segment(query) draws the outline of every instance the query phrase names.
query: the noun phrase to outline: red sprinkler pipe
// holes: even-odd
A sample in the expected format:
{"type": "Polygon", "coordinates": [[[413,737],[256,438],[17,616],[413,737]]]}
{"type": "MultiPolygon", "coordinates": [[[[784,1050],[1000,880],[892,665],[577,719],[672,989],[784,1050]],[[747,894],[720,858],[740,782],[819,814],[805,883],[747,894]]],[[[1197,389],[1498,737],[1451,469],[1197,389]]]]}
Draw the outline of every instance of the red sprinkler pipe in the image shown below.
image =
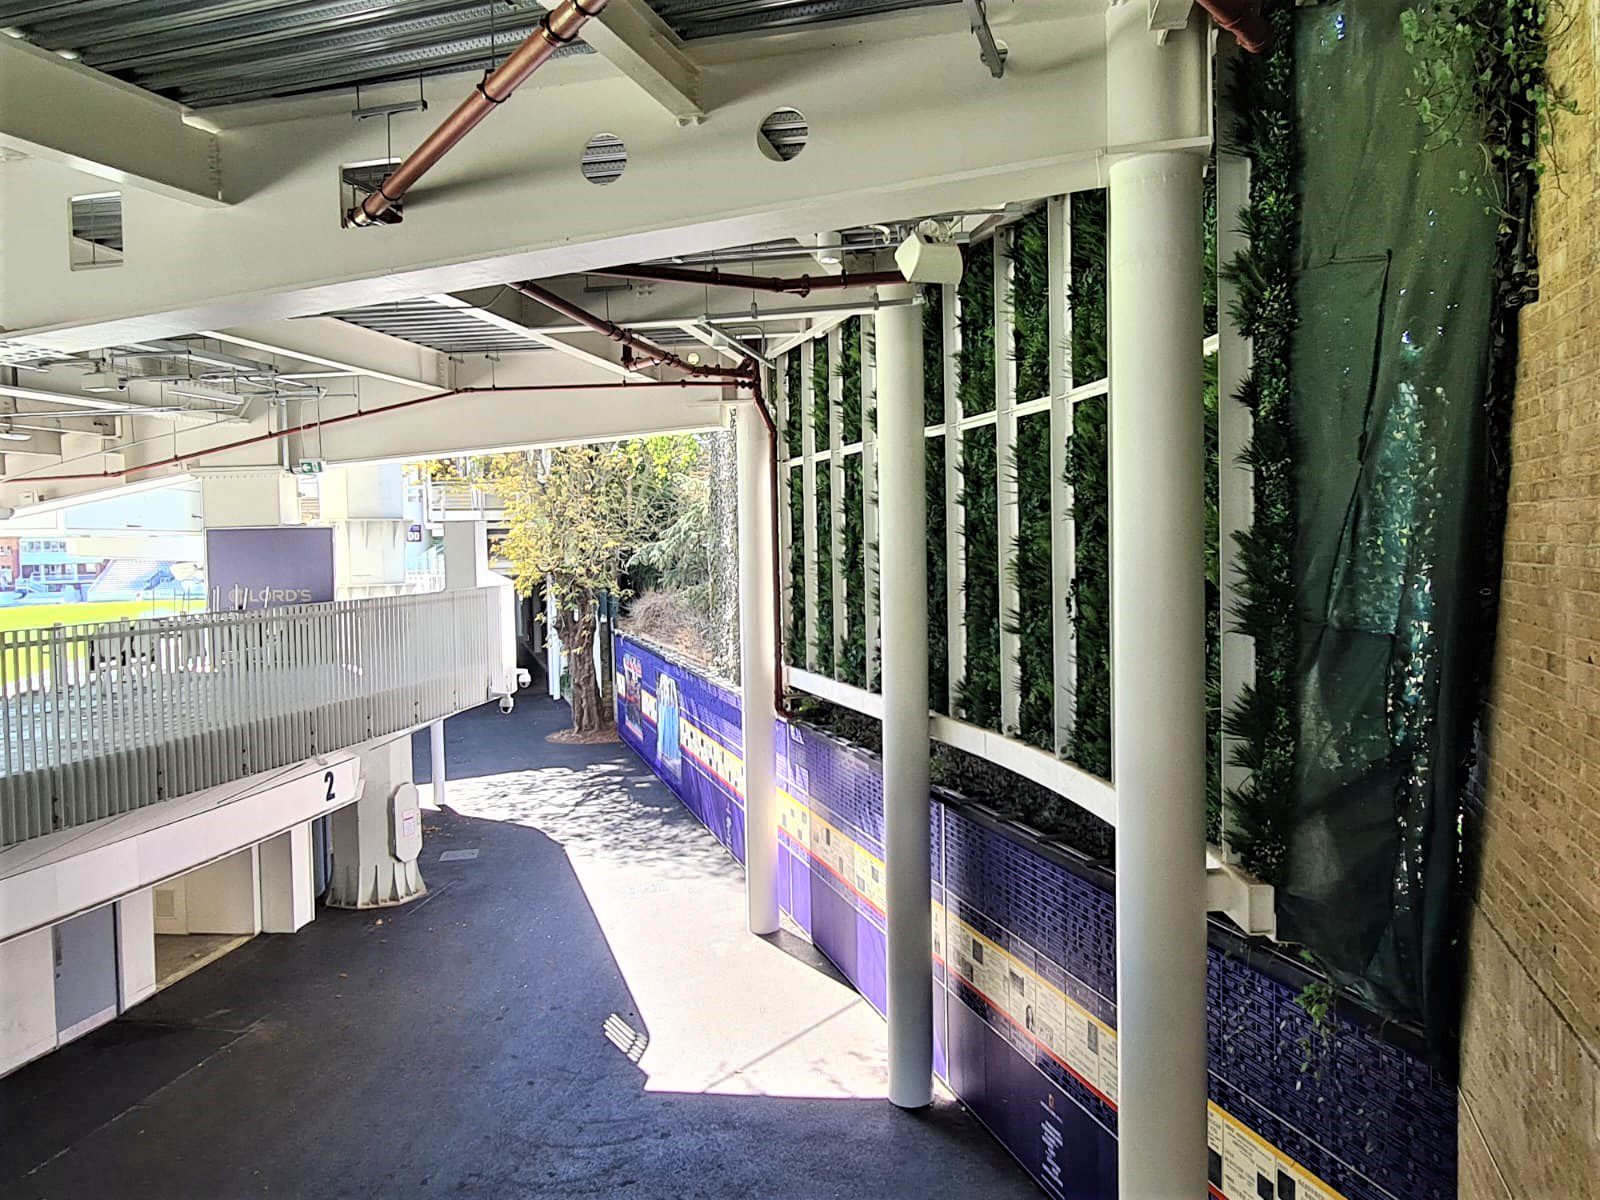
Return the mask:
{"type": "Polygon", "coordinates": [[[714,269],[696,269],[637,264],[584,272],[588,274],[652,282],[682,283],[792,294],[804,297],[814,291],[837,290],[905,284],[905,276],[898,271],[860,272],[781,278],[729,273],[714,269]]]}
{"type": "Polygon", "coordinates": [[[1270,48],[1273,38],[1272,26],[1262,14],[1257,0],[1198,0],[1199,4],[1212,18],[1218,27],[1231,34],[1245,51],[1251,54],[1261,54],[1270,48]]]}
{"type": "Polygon", "coordinates": [[[356,226],[398,222],[401,216],[394,208],[417,181],[562,47],[575,41],[584,25],[604,9],[609,0],[562,0],[543,17],[539,27],[475,87],[472,93],[369,195],[346,215],[349,223],[356,226]]]}

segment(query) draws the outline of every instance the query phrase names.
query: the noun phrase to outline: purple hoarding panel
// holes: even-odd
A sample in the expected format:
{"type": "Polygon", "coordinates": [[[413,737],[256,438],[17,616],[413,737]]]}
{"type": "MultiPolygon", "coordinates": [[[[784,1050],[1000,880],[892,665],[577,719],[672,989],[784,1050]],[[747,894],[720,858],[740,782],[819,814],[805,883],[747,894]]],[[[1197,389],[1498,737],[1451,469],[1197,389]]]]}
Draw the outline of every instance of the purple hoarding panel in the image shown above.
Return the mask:
{"type": "MultiPolygon", "coordinates": [[[[1114,902],[1109,875],[1028,832],[961,801],[938,796],[932,810],[935,1060],[938,1073],[1052,1197],[1062,1200],[1114,1200],[1116,1192],[1117,1025],[1114,902]]],[[[1400,1039],[1340,1014],[1319,1028],[1296,1002],[1303,980],[1224,930],[1213,928],[1208,969],[1209,1104],[1206,1194],[1213,1200],[1439,1200],[1455,1195],[1455,1098],[1452,1089],[1400,1039]]],[[[881,1013],[885,1001],[881,766],[875,756],[813,729],[780,722],[776,738],[780,817],[779,885],[782,908],[881,1013]]],[[[619,722],[623,736],[723,842],[722,807],[706,793],[717,774],[694,769],[690,746],[742,781],[739,753],[739,698],[626,639],[617,639],[619,679],[619,722]],[[679,732],[664,739],[649,711],[662,691],[678,709],[679,732]]]]}
{"type": "Polygon", "coordinates": [[[618,637],[614,645],[618,734],[741,863],[744,858],[744,827],[742,741],[739,696],[633,641],[618,637]]]}
{"type": "Polygon", "coordinates": [[[335,598],[333,530],[327,527],[281,526],[206,530],[206,564],[210,611],[254,611],[300,604],[330,602],[335,598]]]}

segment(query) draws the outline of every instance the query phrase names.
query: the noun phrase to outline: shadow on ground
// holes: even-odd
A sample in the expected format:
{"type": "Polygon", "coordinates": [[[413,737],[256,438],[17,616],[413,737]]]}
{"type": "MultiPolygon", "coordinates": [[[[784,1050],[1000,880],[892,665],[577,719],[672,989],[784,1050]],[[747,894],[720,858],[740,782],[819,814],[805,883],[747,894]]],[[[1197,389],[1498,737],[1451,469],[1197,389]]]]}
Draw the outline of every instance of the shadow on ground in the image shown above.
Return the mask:
{"type": "Polygon", "coordinates": [[[1038,1195],[1033,1185],[965,1111],[947,1099],[921,1115],[899,1112],[881,1098],[882,1024],[800,938],[763,942],[742,931],[742,872],[624,746],[556,747],[543,741],[566,711],[543,699],[522,702],[510,718],[486,707],[450,722],[450,810],[427,814],[423,869],[429,895],[403,908],[357,912],[325,910],[300,935],[258,938],[75,1044],[0,1081],[0,1197],[157,1199],[274,1196],[805,1198],[1038,1195]],[[472,860],[439,862],[447,849],[477,849],[472,860]]]}

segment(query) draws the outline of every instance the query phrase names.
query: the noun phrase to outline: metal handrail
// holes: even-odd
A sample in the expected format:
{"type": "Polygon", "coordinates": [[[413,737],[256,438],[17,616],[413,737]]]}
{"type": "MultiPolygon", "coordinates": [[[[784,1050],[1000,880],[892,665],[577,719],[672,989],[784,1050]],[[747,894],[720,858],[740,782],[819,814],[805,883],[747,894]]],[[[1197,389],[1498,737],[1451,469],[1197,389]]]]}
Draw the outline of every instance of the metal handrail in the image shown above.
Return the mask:
{"type": "Polygon", "coordinates": [[[259,612],[195,614],[148,620],[0,632],[0,845],[8,845],[225,783],[429,722],[486,701],[504,687],[503,655],[510,610],[499,587],[296,606],[259,612]]]}

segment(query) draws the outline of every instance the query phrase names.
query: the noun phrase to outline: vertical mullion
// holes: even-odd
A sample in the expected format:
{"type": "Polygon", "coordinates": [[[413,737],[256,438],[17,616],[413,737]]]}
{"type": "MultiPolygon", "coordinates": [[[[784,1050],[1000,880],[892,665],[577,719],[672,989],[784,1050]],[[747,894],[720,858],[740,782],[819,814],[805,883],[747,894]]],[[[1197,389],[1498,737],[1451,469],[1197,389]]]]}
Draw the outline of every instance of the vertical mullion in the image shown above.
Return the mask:
{"type": "MultiPolygon", "coordinates": [[[[780,651],[793,626],[792,597],[792,567],[791,470],[789,466],[788,425],[790,401],[788,386],[787,354],[778,360],[771,393],[774,397],[774,420],[777,431],[774,468],[777,472],[778,490],[776,505],[779,537],[777,549],[781,584],[777,599],[780,615],[780,651]]],[[[786,661],[794,661],[796,649],[791,645],[784,657],[786,661]]]]}
{"type": "Polygon", "coordinates": [[[879,583],[878,526],[876,408],[876,371],[872,332],[873,320],[871,314],[860,317],[860,349],[862,404],[862,437],[861,468],[863,507],[865,685],[870,691],[877,672],[878,654],[878,595],[879,583]]]}
{"type": "Polygon", "coordinates": [[[816,434],[814,417],[814,343],[808,339],[801,347],[801,405],[803,514],[803,571],[806,643],[804,647],[803,663],[807,670],[815,671],[817,663],[816,631],[817,627],[817,574],[818,552],[816,498],[816,434]]]}
{"type": "Polygon", "coordinates": [[[1012,291],[1013,269],[1011,230],[1005,228],[995,235],[993,262],[994,282],[994,366],[996,422],[996,490],[1001,712],[1001,730],[1009,735],[1017,732],[1020,721],[1020,636],[1013,622],[1021,607],[1015,562],[1019,537],[1019,512],[1015,455],[1018,426],[1016,414],[1016,366],[1012,291]]]}
{"type": "Polygon", "coordinates": [[[955,285],[942,285],[942,337],[945,434],[945,504],[947,619],[948,706],[950,715],[960,716],[958,701],[959,683],[964,673],[966,658],[965,586],[966,574],[965,512],[961,499],[961,469],[963,442],[957,372],[957,359],[961,345],[959,292],[955,285]]]}
{"type": "Polygon", "coordinates": [[[844,560],[844,469],[842,449],[842,328],[836,325],[827,335],[828,357],[828,430],[830,491],[829,496],[829,539],[828,552],[831,565],[832,651],[833,677],[840,678],[845,629],[847,621],[848,572],[844,560]]]}
{"type": "Polygon", "coordinates": [[[1075,713],[1076,671],[1075,627],[1067,610],[1075,573],[1075,525],[1072,488],[1066,478],[1068,441],[1072,432],[1073,410],[1068,395],[1074,385],[1071,346],[1072,315],[1069,304],[1071,253],[1070,195],[1049,198],[1046,216],[1047,252],[1050,419],[1051,607],[1053,670],[1054,745],[1057,755],[1065,752],[1075,713]]]}

